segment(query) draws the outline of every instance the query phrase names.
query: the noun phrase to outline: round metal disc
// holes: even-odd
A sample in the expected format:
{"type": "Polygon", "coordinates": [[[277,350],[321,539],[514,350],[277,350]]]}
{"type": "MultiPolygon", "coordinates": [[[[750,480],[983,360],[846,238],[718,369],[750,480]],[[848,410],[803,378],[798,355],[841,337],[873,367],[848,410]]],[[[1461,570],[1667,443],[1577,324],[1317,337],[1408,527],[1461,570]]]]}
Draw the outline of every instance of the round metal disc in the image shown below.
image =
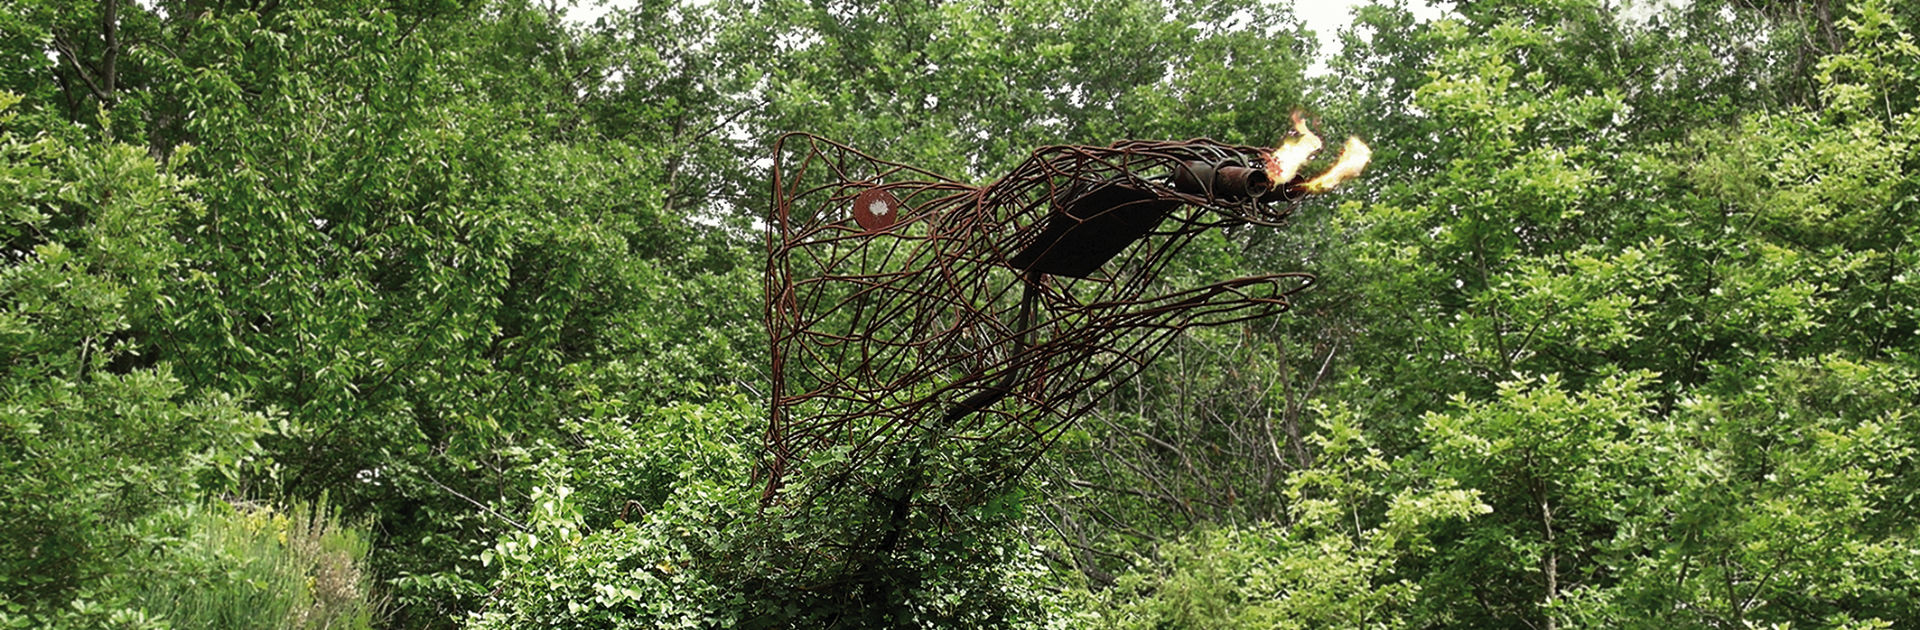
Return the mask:
{"type": "Polygon", "coordinates": [[[903,209],[900,201],[885,189],[873,188],[858,195],[854,201],[853,214],[859,225],[870,232],[882,230],[894,225],[903,209]]]}

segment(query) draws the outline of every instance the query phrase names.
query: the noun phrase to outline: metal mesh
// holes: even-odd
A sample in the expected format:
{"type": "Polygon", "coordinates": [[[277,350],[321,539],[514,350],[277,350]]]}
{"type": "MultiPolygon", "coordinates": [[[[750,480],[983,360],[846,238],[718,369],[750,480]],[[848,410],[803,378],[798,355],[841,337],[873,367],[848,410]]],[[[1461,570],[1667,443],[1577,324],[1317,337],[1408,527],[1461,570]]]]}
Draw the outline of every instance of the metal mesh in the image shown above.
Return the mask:
{"type": "Polygon", "coordinates": [[[816,136],[794,133],[777,142],[772,217],[768,227],[767,319],[772,341],[773,400],[766,439],[770,502],[795,464],[826,450],[857,468],[895,445],[930,439],[941,445],[991,444],[1030,461],[1056,440],[1068,424],[1112,388],[1133,376],[1182,329],[1233,323],[1285,311],[1289,296],[1313,283],[1305,272],[1255,275],[1190,286],[1172,286],[1162,278],[1196,236],[1209,229],[1249,224],[1276,225],[1290,213],[1300,196],[1292,189],[1215,183],[1262,164],[1262,150],[1201,140],[1042,147],[1005,177],[984,186],[965,185],[919,169],[878,159],[816,136]]]}

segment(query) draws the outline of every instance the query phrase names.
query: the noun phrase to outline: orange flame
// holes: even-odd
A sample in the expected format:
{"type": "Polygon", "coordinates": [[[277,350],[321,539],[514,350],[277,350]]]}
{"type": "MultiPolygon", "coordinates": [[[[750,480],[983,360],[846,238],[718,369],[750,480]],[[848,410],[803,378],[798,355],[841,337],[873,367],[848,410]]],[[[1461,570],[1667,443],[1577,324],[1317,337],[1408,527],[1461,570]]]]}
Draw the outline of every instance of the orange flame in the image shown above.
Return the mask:
{"type": "Polygon", "coordinates": [[[1357,137],[1349,137],[1335,164],[1322,174],[1302,184],[1300,188],[1309,193],[1324,193],[1347,181],[1359,176],[1370,161],[1371,149],[1357,137]]]}
{"type": "MultiPolygon", "coordinates": [[[[1293,129],[1277,148],[1265,155],[1265,171],[1275,185],[1288,186],[1299,173],[1300,169],[1324,146],[1322,140],[1309,129],[1300,110],[1295,110],[1292,114],[1293,129]]],[[[1305,193],[1315,194],[1327,192],[1360,175],[1371,160],[1371,148],[1356,137],[1349,137],[1336,162],[1323,173],[1293,188],[1305,193]]]]}
{"type": "Polygon", "coordinates": [[[1266,170],[1270,179],[1275,185],[1283,186],[1292,181],[1301,166],[1323,147],[1323,141],[1308,128],[1301,112],[1296,110],[1292,113],[1293,129],[1294,134],[1283,141],[1280,146],[1266,156],[1266,170]]]}

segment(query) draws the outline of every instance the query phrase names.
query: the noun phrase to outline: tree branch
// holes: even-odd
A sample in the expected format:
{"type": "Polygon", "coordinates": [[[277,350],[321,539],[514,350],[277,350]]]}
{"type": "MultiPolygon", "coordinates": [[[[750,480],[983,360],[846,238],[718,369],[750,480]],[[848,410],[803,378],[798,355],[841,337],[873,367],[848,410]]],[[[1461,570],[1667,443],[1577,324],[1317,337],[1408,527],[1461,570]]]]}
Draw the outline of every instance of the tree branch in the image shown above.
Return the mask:
{"type": "Polygon", "coordinates": [[[92,71],[79,62],[79,56],[73,46],[60,37],[55,37],[52,42],[62,60],[66,61],[85,84],[96,99],[106,102],[109,96],[102,88],[93,75],[92,71]]]}

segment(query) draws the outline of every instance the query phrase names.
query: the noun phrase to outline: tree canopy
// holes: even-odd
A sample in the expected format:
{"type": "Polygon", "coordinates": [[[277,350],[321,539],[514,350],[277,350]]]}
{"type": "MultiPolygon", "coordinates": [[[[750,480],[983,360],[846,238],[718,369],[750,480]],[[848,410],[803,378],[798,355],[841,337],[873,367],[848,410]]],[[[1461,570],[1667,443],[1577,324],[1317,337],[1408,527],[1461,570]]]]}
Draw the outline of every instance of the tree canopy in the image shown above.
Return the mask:
{"type": "Polygon", "coordinates": [[[1920,125],[1920,7],[1890,0],[1623,3],[1606,0],[1441,1],[1442,17],[1423,20],[1401,0],[1359,6],[1328,52],[1284,2],[641,0],[580,24],[558,3],[523,0],[0,0],[0,627],[1279,627],[1896,627],[1920,616],[1920,125]],[[1074,424],[1046,457],[982,503],[924,518],[906,546],[875,560],[845,547],[886,517],[884,504],[812,478],[825,500],[783,512],[760,503],[770,360],[762,299],[772,140],[802,130],[965,181],[990,182],[1042,145],[1199,138],[1271,147],[1296,109],[1331,135],[1364,137],[1376,152],[1365,178],[1301,207],[1285,226],[1211,232],[1168,280],[1298,271],[1320,277],[1288,314],[1190,333],[1074,424]]]}

